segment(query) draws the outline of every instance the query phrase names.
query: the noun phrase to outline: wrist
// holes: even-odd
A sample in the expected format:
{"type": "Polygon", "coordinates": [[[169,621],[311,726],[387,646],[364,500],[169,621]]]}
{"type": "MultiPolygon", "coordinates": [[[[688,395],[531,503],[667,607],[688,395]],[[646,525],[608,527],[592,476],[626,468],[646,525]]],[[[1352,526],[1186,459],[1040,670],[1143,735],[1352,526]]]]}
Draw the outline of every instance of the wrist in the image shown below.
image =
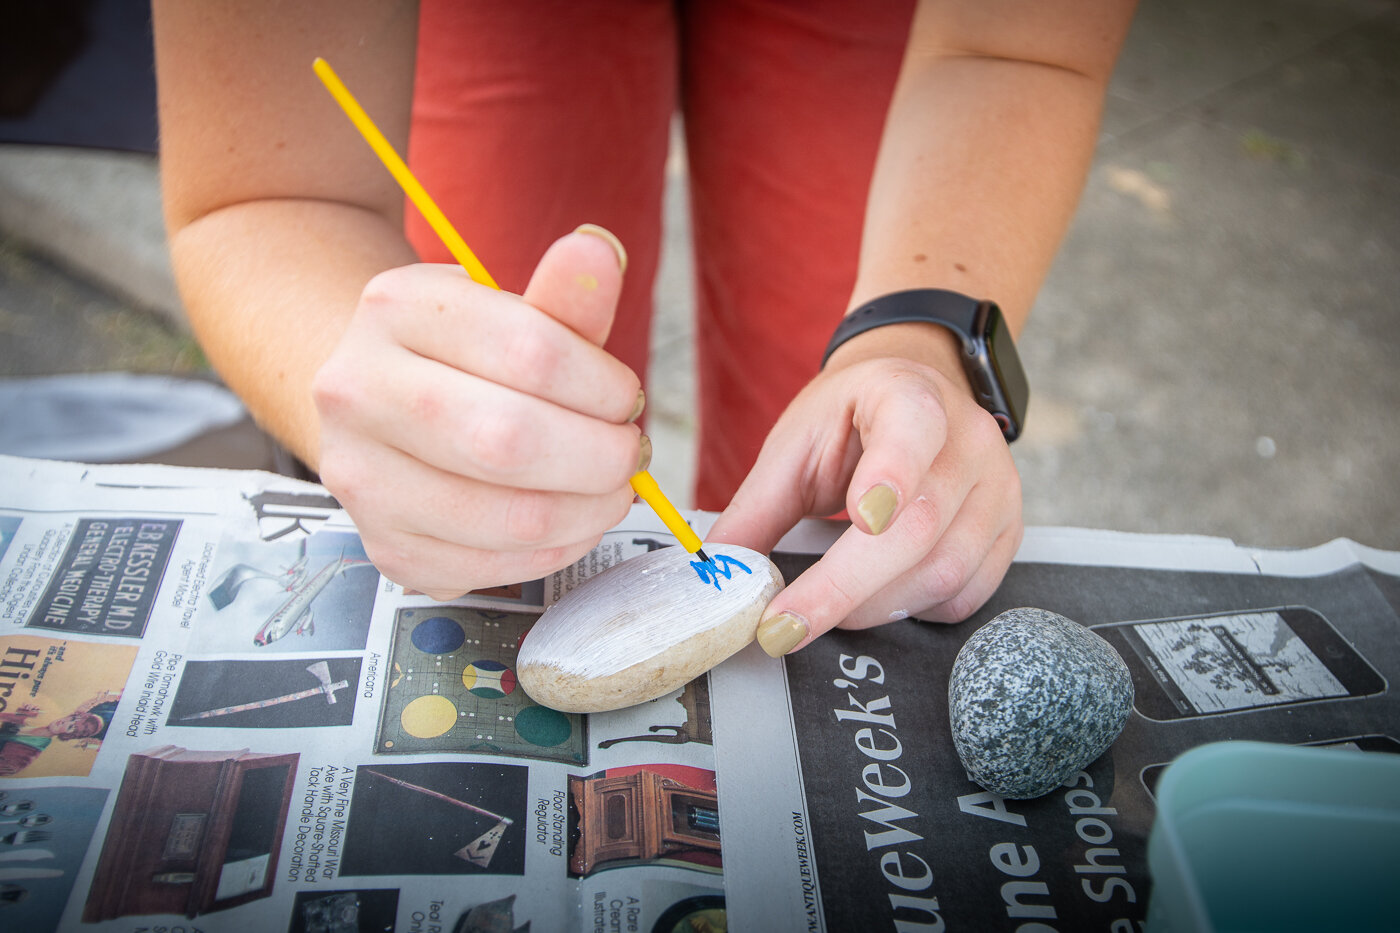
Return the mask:
{"type": "Polygon", "coordinates": [[[859,334],[844,342],[830,353],[823,367],[824,371],[837,371],[868,360],[891,358],[909,360],[932,368],[945,377],[962,391],[972,394],[972,385],[961,363],[962,347],[956,335],[944,327],[929,322],[906,322],[879,327],[859,334]]]}
{"type": "Polygon", "coordinates": [[[1029,392],[1020,360],[1002,313],[994,301],[980,300],[953,291],[926,288],[904,290],[881,296],[851,311],[835,329],[821,364],[826,367],[833,358],[841,355],[843,367],[853,364],[856,355],[890,355],[911,358],[911,354],[932,351],[937,355],[924,360],[951,377],[946,369],[949,346],[964,378],[956,381],[968,389],[976,402],[995,417],[1008,443],[1021,434],[1029,392]],[[913,328],[940,331],[945,335],[941,341],[913,328]],[[860,349],[847,349],[859,340],[860,349]]]}

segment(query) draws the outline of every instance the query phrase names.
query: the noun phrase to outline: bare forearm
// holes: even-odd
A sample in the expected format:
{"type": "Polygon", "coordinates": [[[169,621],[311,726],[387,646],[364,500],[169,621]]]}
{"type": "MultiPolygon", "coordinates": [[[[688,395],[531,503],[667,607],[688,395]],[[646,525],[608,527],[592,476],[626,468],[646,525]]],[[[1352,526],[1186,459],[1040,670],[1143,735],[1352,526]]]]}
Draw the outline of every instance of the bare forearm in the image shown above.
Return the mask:
{"type": "Polygon", "coordinates": [[[162,194],[176,278],[193,327],[211,361],[265,427],[312,466],[318,462],[318,421],[310,393],[311,377],[329,355],[351,317],[364,284],[379,271],[414,260],[401,232],[403,196],[313,75],[312,62],[318,54],[333,62],[396,148],[403,152],[408,136],[417,17],[413,0],[300,0],[223,0],[217,4],[154,0],[153,18],[161,127],[162,194]]]}
{"type": "Polygon", "coordinates": [[[380,271],[415,261],[407,242],[381,215],[358,207],[326,201],[270,200],[239,203],[208,214],[172,233],[171,250],[177,280],[194,332],[224,380],[245,402],[259,423],[313,468],[318,462],[319,421],[310,391],[312,377],[338,342],[367,281],[380,271]]]}
{"type": "Polygon", "coordinates": [[[940,287],[997,300],[1018,333],[1072,215],[1092,151],[1099,109],[1098,96],[1085,79],[1035,66],[973,59],[949,59],[929,65],[930,74],[903,94],[892,115],[902,128],[887,134],[872,189],[853,305],[902,288],[940,287]],[[943,136],[948,142],[929,145],[926,137],[943,136]]]}
{"type": "MultiPolygon", "coordinates": [[[[1093,147],[1101,95],[1085,78],[1042,66],[955,56],[933,61],[918,76],[907,76],[891,114],[869,200],[858,278],[850,304],[851,309],[882,295],[910,288],[943,288],[998,302],[1014,335],[1019,333],[1074,210],[1093,147]]],[[[961,382],[960,348],[950,332],[927,324],[904,324],[870,330],[831,358],[836,367],[883,356],[903,356],[933,365],[954,381],[961,382]]]]}
{"type": "MultiPolygon", "coordinates": [[[[1072,216],[1093,153],[1107,78],[1132,6],[1105,4],[1090,35],[1043,42],[1035,37],[984,33],[976,22],[934,23],[927,10],[920,12],[887,124],[869,200],[857,283],[850,302],[852,307],[885,293],[913,287],[942,287],[998,301],[1014,333],[1020,330],[1072,216]]],[[[1059,17],[1073,23],[1071,10],[1059,17]]]]}

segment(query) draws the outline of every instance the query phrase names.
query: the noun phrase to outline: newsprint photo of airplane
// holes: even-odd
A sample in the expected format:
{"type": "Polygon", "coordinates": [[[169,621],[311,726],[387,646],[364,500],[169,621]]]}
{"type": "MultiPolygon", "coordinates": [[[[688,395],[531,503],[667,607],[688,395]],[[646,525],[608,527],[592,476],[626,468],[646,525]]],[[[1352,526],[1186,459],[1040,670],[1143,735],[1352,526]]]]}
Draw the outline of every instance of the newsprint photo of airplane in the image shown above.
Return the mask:
{"type": "Polygon", "coordinates": [[[309,636],[315,633],[315,618],[312,608],[313,604],[332,581],[342,574],[357,567],[372,567],[371,561],[363,558],[347,557],[343,547],[339,556],[326,563],[313,573],[308,570],[309,559],[304,538],[296,562],[280,573],[272,573],[245,563],[234,564],[222,573],[207,594],[217,610],[222,610],[233,602],[244,585],[257,580],[272,580],[288,594],[284,601],[270,613],[253,636],[255,646],[265,647],[290,634],[309,636]]]}

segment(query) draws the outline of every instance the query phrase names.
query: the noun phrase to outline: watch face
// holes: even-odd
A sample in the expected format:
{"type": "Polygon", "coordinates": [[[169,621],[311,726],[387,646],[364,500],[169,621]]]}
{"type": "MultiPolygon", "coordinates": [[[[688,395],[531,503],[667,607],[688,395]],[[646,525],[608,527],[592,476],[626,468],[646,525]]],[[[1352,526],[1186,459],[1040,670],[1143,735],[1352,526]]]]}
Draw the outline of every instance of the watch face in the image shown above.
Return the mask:
{"type": "Polygon", "coordinates": [[[1027,380],[1017,351],[1001,312],[995,304],[986,303],[985,307],[989,309],[979,333],[986,357],[984,362],[993,377],[989,388],[992,395],[990,408],[1000,424],[1007,441],[1015,440],[1023,430],[1029,392],[1027,380]]]}

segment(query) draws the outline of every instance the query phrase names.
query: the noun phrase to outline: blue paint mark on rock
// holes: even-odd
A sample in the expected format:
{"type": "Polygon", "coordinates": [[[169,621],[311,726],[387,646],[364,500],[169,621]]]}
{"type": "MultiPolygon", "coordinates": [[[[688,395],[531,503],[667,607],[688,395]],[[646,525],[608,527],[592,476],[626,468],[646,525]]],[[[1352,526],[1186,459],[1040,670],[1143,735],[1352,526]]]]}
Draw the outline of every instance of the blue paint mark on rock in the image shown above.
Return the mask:
{"type": "Polygon", "coordinates": [[[721,590],[720,578],[731,579],[735,567],[747,574],[753,573],[748,566],[733,558],[722,554],[717,554],[709,562],[697,561],[691,561],[690,565],[696,572],[702,582],[712,584],[717,590],[721,590]]]}
{"type": "Polygon", "coordinates": [[[1103,754],[1122,731],[1132,706],[1134,693],[1129,668],[1111,645],[1089,629],[1053,612],[1028,607],[1006,611],[975,631],[956,657],[949,682],[950,720],[954,744],[971,780],[1006,798],[1027,799],[1048,793],[1103,754]]]}

